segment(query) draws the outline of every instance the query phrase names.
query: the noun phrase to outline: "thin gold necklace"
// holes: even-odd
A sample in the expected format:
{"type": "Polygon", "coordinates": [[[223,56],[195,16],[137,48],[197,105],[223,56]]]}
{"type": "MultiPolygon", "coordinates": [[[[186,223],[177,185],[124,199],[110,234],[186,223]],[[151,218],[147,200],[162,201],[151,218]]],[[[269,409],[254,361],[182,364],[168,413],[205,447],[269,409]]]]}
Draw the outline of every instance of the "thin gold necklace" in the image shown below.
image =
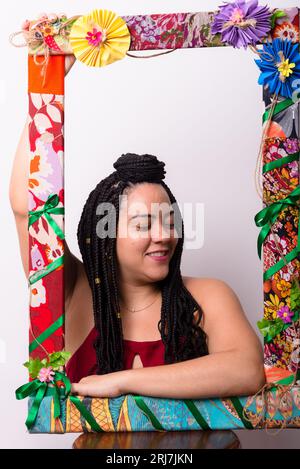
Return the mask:
{"type": "Polygon", "coordinates": [[[147,306],[140,309],[136,309],[134,308],[132,309],[125,306],[123,307],[133,313],[136,312],[142,311],[142,310],[146,309],[152,305],[157,299],[159,297],[160,291],[159,292],[155,299],[148,305],[147,306]]]}

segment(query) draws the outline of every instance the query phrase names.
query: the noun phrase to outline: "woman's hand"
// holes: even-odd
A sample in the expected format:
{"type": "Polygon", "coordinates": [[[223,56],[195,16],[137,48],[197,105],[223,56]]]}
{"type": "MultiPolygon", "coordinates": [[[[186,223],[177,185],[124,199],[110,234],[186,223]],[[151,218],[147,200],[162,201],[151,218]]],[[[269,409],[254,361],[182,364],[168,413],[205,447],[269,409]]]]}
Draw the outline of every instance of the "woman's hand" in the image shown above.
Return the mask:
{"type": "Polygon", "coordinates": [[[66,76],[72,67],[76,60],[76,59],[75,55],[71,54],[70,56],[69,54],[65,56],[65,76],[66,76]]]}
{"type": "Polygon", "coordinates": [[[117,372],[115,372],[102,375],[91,375],[83,378],[77,383],[72,383],[71,389],[71,393],[75,393],[79,395],[84,396],[107,398],[119,397],[122,393],[122,386],[124,374],[122,370],[117,372]]]}

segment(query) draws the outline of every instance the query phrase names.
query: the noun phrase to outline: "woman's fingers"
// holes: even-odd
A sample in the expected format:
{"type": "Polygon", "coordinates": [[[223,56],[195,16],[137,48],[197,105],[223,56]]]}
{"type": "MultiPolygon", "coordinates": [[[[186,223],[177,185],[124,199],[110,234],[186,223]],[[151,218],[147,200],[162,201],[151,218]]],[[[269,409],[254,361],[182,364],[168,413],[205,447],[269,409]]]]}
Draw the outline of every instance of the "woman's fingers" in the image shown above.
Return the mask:
{"type": "Polygon", "coordinates": [[[71,54],[72,55],[66,55],[65,58],[65,76],[69,72],[76,60],[76,59],[75,55],[71,54]]]}
{"type": "Polygon", "coordinates": [[[79,392],[80,384],[78,383],[72,383],[71,386],[71,393],[74,394],[79,394],[79,392]]]}

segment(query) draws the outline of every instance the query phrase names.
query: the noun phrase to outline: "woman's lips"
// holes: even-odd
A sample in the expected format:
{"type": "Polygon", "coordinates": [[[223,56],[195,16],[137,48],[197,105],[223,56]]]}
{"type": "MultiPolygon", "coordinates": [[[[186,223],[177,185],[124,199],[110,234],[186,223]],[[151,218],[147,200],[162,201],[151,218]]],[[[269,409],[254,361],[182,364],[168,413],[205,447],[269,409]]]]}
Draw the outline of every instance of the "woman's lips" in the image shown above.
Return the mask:
{"type": "Polygon", "coordinates": [[[155,254],[150,255],[150,253],[146,255],[149,257],[149,258],[155,261],[160,262],[166,262],[164,261],[168,260],[169,256],[169,252],[167,252],[167,254],[163,256],[159,255],[160,256],[156,256],[155,254]]]}

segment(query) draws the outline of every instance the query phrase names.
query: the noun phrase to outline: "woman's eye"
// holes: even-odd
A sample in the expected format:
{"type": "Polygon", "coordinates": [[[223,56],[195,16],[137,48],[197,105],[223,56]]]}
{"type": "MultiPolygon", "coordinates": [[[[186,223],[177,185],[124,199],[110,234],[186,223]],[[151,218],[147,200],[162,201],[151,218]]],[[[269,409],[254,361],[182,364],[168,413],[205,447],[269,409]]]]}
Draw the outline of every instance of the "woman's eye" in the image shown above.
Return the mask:
{"type": "Polygon", "coordinates": [[[149,229],[151,227],[148,225],[144,225],[138,224],[137,226],[136,224],[136,229],[139,231],[145,231],[149,229]]]}
{"type": "Polygon", "coordinates": [[[173,229],[175,225],[174,223],[167,223],[164,225],[168,228],[173,229]]]}

